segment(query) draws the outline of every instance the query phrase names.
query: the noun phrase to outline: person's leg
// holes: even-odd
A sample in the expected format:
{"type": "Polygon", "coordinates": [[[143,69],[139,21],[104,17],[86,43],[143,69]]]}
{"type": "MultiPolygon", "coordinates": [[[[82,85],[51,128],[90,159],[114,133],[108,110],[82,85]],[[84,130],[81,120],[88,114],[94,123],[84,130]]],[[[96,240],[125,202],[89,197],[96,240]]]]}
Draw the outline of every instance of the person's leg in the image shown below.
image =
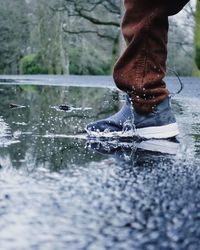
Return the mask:
{"type": "Polygon", "coordinates": [[[168,91],[163,80],[166,70],[167,48],[168,22],[168,15],[174,14],[181,10],[181,9],[188,0],[154,0],[124,0],[126,9],[122,25],[123,34],[127,43],[127,48],[114,67],[114,71],[113,75],[116,83],[119,88],[129,94],[122,109],[116,114],[104,120],[98,121],[90,124],[86,127],[86,131],[93,136],[101,136],[110,137],[108,132],[112,132],[116,135],[126,135],[125,130],[128,136],[132,134],[131,129],[136,128],[137,135],[146,138],[169,138],[178,135],[178,127],[169,102],[168,91]]]}
{"type": "Polygon", "coordinates": [[[189,0],[128,0],[124,0],[125,8],[125,13],[122,24],[122,30],[127,46],[126,50],[116,63],[113,74],[114,79],[118,88],[128,93],[132,99],[135,110],[139,113],[149,113],[168,96],[168,91],[163,80],[166,71],[168,23],[168,16],[179,12],[189,0]]]}

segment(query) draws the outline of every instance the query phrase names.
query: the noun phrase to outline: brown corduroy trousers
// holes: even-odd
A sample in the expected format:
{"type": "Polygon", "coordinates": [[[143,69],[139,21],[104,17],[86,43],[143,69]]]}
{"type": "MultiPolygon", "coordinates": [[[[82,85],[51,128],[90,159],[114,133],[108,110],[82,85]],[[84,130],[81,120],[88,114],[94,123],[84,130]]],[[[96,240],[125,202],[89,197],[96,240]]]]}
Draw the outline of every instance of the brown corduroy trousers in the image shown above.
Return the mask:
{"type": "Polygon", "coordinates": [[[166,72],[167,49],[168,35],[168,17],[179,12],[189,0],[124,0],[125,10],[125,14],[122,23],[122,31],[127,45],[126,49],[115,65],[113,73],[114,80],[118,88],[128,93],[132,99],[135,110],[140,113],[147,113],[152,112],[154,108],[164,100],[169,93],[163,80],[166,72]]]}

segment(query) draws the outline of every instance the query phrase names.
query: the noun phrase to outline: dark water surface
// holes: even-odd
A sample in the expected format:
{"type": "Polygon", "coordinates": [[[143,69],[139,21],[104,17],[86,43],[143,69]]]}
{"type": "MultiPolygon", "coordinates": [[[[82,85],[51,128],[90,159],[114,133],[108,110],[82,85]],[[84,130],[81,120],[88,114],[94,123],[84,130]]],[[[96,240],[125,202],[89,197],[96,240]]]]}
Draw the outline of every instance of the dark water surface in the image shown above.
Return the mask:
{"type": "Polygon", "coordinates": [[[143,143],[137,142],[121,143],[101,143],[88,141],[84,133],[84,127],[88,122],[105,117],[117,111],[121,104],[121,97],[115,89],[79,87],[20,85],[0,85],[0,216],[0,250],[56,250],[65,249],[69,250],[138,249],[167,249],[184,249],[199,250],[200,244],[200,101],[198,97],[200,93],[200,86],[196,80],[194,89],[186,86],[193,94],[186,93],[174,98],[173,105],[181,131],[179,138],[180,143],[175,142],[143,143]]]}

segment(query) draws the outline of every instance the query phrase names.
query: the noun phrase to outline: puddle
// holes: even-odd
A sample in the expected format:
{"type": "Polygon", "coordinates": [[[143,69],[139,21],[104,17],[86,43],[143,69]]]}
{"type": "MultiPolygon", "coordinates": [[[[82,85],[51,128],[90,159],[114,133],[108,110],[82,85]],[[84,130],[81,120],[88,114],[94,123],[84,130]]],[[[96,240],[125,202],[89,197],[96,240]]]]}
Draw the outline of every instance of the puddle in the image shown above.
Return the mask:
{"type": "Polygon", "coordinates": [[[121,98],[115,90],[100,88],[36,86],[1,85],[0,128],[0,239],[1,249],[5,250],[68,249],[84,250],[121,249],[199,249],[200,228],[200,191],[199,187],[200,179],[200,102],[198,98],[180,96],[173,101],[173,106],[180,126],[181,134],[177,141],[129,141],[113,142],[89,141],[84,131],[86,124],[96,119],[104,118],[117,111],[121,105],[121,98]],[[29,108],[8,108],[11,103],[29,108]],[[59,109],[66,106],[64,111],[59,109]]]}

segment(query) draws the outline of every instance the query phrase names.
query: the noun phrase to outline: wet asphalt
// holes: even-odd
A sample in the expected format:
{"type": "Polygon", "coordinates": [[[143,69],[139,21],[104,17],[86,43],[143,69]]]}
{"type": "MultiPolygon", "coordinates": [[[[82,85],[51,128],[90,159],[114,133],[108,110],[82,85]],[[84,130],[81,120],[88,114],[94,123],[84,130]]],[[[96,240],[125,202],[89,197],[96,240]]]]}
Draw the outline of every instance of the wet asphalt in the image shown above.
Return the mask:
{"type": "MultiPolygon", "coordinates": [[[[118,141],[100,142],[88,139],[84,133],[84,127],[88,122],[105,117],[117,111],[121,105],[121,95],[112,87],[110,78],[92,77],[76,78],[77,84],[72,84],[72,78],[65,82],[64,78],[43,78],[21,79],[14,77],[5,81],[5,77],[1,77],[0,94],[1,101],[0,118],[0,249],[7,250],[58,250],[62,249],[77,250],[102,250],[106,249],[119,250],[158,250],[200,250],[200,244],[200,92],[200,80],[191,78],[183,78],[186,87],[181,94],[173,98],[172,105],[179,124],[180,134],[176,141],[156,141],[142,142],[138,140],[130,141],[118,141]]],[[[168,78],[169,87],[173,92],[179,88],[175,78],[168,78]]]]}

